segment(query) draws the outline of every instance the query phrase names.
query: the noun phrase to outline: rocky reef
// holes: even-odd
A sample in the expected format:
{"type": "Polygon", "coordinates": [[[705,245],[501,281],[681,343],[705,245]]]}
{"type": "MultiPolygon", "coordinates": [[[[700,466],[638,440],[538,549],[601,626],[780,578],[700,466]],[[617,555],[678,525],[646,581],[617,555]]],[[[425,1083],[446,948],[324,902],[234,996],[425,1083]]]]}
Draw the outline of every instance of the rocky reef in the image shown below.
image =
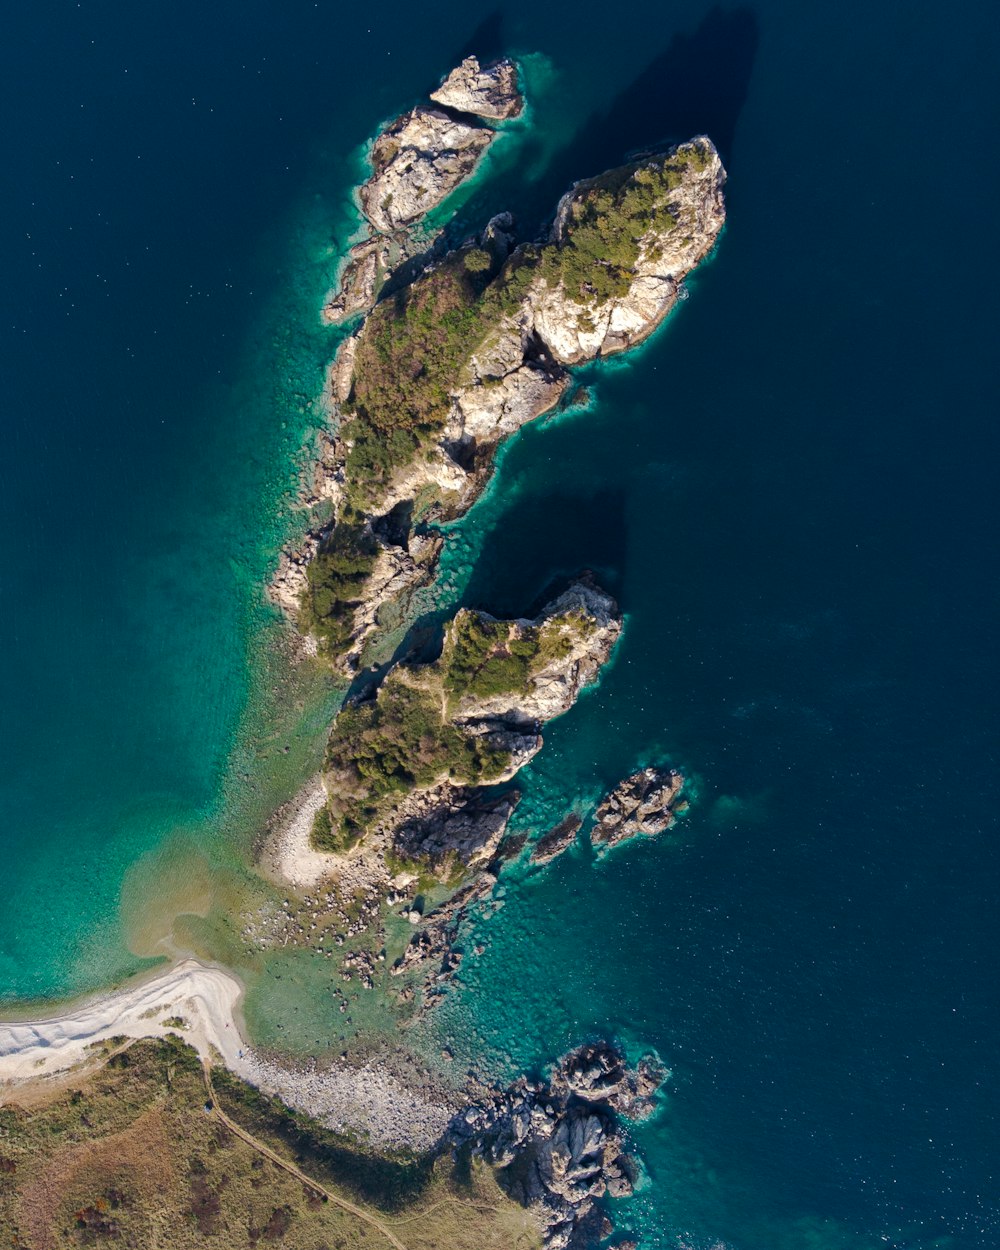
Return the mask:
{"type": "Polygon", "coordinates": [[[678,815],[687,809],[687,802],[683,799],[684,777],[676,769],[649,767],[624,780],[606,796],[597,808],[590,836],[594,846],[600,850],[606,850],[637,836],[657,836],[672,827],[678,815]]]}
{"type": "Polygon", "coordinates": [[[603,1197],[623,1197],[632,1193],[637,1175],[636,1163],[625,1149],[619,1115],[634,1121],[650,1115],[667,1072],[653,1055],[645,1057],[633,1071],[615,1046],[602,1042],[583,1046],[564,1057],[546,1082],[523,1080],[462,1112],[453,1123],[449,1134],[454,1143],[482,1155],[497,1169],[500,1182],[515,1199],[540,1211],[547,1250],[566,1250],[574,1246],[592,1245],[612,1232],[610,1221],[594,1204],[603,1197]]]}

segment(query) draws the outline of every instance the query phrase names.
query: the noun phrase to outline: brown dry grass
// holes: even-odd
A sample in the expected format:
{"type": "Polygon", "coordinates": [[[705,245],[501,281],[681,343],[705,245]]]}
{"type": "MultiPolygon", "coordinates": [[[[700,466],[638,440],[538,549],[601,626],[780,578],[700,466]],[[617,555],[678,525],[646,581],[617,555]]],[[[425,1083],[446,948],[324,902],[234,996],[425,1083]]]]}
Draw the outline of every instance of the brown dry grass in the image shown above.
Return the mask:
{"type": "MultiPolygon", "coordinates": [[[[105,1247],[116,1250],[385,1250],[385,1234],[312,1191],[205,1110],[205,1089],[197,1056],[179,1041],[137,1043],[93,1075],[76,1076],[77,1085],[49,1087],[46,1098],[36,1090],[30,1107],[0,1106],[0,1246],[18,1250],[67,1250],[74,1247],[105,1247]]],[[[458,1177],[448,1161],[402,1163],[370,1156],[229,1079],[224,1091],[226,1111],[254,1141],[385,1224],[408,1250],[535,1250],[541,1244],[533,1217],[505,1197],[488,1168],[478,1166],[458,1177]]]]}

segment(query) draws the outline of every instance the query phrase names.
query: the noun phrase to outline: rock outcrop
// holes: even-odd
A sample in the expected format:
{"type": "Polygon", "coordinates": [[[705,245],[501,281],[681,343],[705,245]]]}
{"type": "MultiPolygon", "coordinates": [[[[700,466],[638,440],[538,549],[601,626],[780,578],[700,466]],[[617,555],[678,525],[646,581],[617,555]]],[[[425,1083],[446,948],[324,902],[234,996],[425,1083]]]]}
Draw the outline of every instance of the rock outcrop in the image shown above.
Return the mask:
{"type": "Polygon", "coordinates": [[[371,152],[373,175],[359,190],[363,212],[377,231],[388,233],[410,226],[438,205],[472,173],[478,161],[495,137],[495,132],[488,127],[455,117],[441,109],[419,106],[389,125],[376,139],[371,152]]]}
{"type": "Polygon", "coordinates": [[[473,55],[452,71],[429,99],[443,107],[419,106],[391,121],[373,142],[370,157],[373,174],[358,190],[360,206],[375,233],[353,246],[324,307],[323,318],[330,325],[371,310],[390,277],[397,286],[407,283],[443,252],[443,235],[414,229],[469,176],[497,133],[477,120],[501,121],[519,115],[523,108],[516,65],[506,58],[483,68],[473,55]]]}
{"type": "Polygon", "coordinates": [[[682,796],[684,778],[676,769],[649,767],[623,780],[597,807],[590,837],[595,847],[605,850],[636,836],[655,836],[669,829],[687,805],[682,796]]]}
{"type": "MultiPolygon", "coordinates": [[[[336,660],[347,672],[356,671],[388,598],[398,600],[390,618],[397,622],[414,590],[434,574],[435,552],[414,553],[422,535],[414,520],[408,533],[391,537],[383,522],[396,509],[422,521],[454,518],[466,512],[485,486],[497,445],[521,426],[558,406],[573,384],[569,367],[632,347],[646,337],[685,294],[684,279],[713,249],[723,225],[725,171],[710,139],[703,136],[577,184],[561,199],[548,240],[515,248],[509,215],[494,217],[480,237],[445,255],[432,247],[424,268],[393,302],[384,301],[342,345],[330,376],[331,396],[351,418],[339,433],[340,461],[326,468],[327,497],[339,512],[341,497],[352,506],[353,524],[400,548],[391,577],[373,576],[359,594],[337,601],[336,660]],[[430,345],[413,327],[439,316],[446,331],[430,345]],[[395,410],[386,398],[385,377],[398,378],[401,401],[395,410]],[[389,369],[386,344],[413,344],[413,362],[399,346],[389,369]],[[360,486],[349,478],[370,473],[360,486]],[[382,404],[374,416],[365,405],[382,404]]],[[[361,312],[377,300],[388,272],[410,253],[409,226],[468,174],[495,132],[442,109],[420,107],[390,125],[373,146],[374,177],[361,189],[362,204],[381,237],[359,244],[346,272],[348,281],[327,311],[332,318],[361,312]]],[[[318,544],[290,555],[282,569],[278,601],[287,606],[303,583],[300,571],[318,544]]],[[[485,71],[468,62],[440,90],[473,91],[484,74],[495,84],[508,81],[498,65],[485,71]]]]}
{"type": "Polygon", "coordinates": [[[538,839],[533,848],[530,857],[532,863],[545,864],[559,856],[575,842],[582,823],[580,817],[571,813],[551,830],[538,839]]]}
{"type": "MultiPolygon", "coordinates": [[[[594,291],[568,289],[564,282],[553,283],[541,276],[528,295],[533,329],[558,363],[572,365],[630,348],[648,336],[676,304],[684,278],[712,252],[726,219],[722,189],[727,176],[713,143],[704,135],[661,155],[647,158],[627,168],[629,182],[646,176],[660,178],[675,165],[677,171],[663,197],[663,206],[651,211],[624,291],[603,297],[594,291]]],[[[621,170],[577,183],[560,201],[550,240],[559,249],[571,243],[590,196],[625,172],[621,170]]]]}
{"type": "MultiPolygon", "coordinates": [[[[433,791],[416,797],[417,801],[396,813],[393,841],[395,853],[410,858],[420,858],[435,867],[455,858],[470,869],[490,863],[497,851],[520,795],[518,791],[508,791],[499,796],[488,797],[475,788],[442,785],[433,791]]],[[[530,751],[520,753],[519,762],[526,762],[538,749],[541,740],[535,736],[530,739],[530,751]]]]}
{"type": "Polygon", "coordinates": [[[449,871],[457,861],[472,869],[486,864],[496,855],[518,795],[510,792],[495,798],[487,789],[511,779],[542,748],[541,724],[566,712],[607,661],[622,629],[618,605],[587,576],[582,576],[531,620],[501,621],[487,613],[461,610],[447,628],[441,657],[430,664],[398,663],[385,674],[373,698],[344,710],[335,721],[328,751],[327,787],[334,816],[358,838],[371,835],[405,859],[418,859],[436,871],[449,871]],[[392,781],[371,776],[389,759],[397,760],[392,781]],[[484,768],[471,785],[467,769],[484,768]],[[403,790],[397,778],[412,768],[403,790]]]}
{"type": "Polygon", "coordinates": [[[439,88],[430,95],[432,101],[458,111],[497,121],[505,120],[518,116],[523,108],[523,100],[519,87],[517,68],[509,58],[504,58],[482,69],[476,56],[469,56],[446,77],[439,88]]]}
{"type": "MultiPolygon", "coordinates": [[[[563,714],[571,708],[584,688],[593,683],[601,669],[607,662],[621,632],[622,622],[617,602],[585,575],[544,608],[534,620],[518,620],[510,623],[509,646],[533,632],[549,627],[559,631],[561,645],[546,656],[541,653],[523,688],[485,696],[473,689],[458,696],[455,706],[455,722],[470,725],[502,724],[513,727],[547,721],[563,714]]],[[[497,618],[481,611],[475,614],[482,622],[496,623],[497,618]]]]}
{"type": "Polygon", "coordinates": [[[594,1243],[609,1231],[594,1203],[604,1197],[625,1197],[633,1191],[638,1169],[624,1147],[618,1114],[637,1119],[653,1110],[655,1094],[666,1074],[654,1057],[645,1058],[635,1071],[629,1071],[620,1052],[604,1042],[573,1051],[558,1066],[548,1082],[534,1083],[523,1080],[483,1104],[469,1108],[454,1120],[449,1134],[457,1145],[469,1145],[499,1169],[498,1179],[515,1199],[540,1211],[547,1250],[565,1250],[569,1247],[594,1243]]]}

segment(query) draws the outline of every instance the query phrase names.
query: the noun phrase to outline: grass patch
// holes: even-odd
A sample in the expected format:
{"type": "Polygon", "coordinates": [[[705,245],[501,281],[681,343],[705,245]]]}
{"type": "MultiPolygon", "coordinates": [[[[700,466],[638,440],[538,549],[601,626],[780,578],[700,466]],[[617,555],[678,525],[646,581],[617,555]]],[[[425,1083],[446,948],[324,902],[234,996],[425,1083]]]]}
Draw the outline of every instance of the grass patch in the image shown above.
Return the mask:
{"type": "MultiPolygon", "coordinates": [[[[10,1104],[0,1110],[0,1240],[6,1246],[44,1250],[56,1247],[162,1247],[184,1250],[210,1245],[217,1250],[383,1250],[385,1236],[305,1186],[236,1136],[204,1108],[206,1095],[196,1054],[177,1038],[135,1043],[114,1067],[106,1066],[71,1088],[54,1091],[48,1102],[29,1111],[10,1104]]],[[[480,1169],[467,1179],[457,1177],[446,1160],[377,1154],[296,1114],[224,1071],[215,1070],[213,1081],[218,1102],[234,1121],[332,1193],[352,1201],[396,1229],[407,1250],[447,1246],[456,1250],[533,1250],[541,1244],[531,1217],[503,1195],[489,1171],[480,1169]]]]}

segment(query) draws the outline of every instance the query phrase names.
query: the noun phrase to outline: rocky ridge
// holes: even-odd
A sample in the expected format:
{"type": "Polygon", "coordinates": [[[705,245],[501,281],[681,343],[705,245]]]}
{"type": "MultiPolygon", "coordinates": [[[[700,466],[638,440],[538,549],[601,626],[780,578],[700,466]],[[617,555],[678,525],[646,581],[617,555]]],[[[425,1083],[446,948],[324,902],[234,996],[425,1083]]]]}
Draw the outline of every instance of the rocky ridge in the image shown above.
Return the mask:
{"type": "MultiPolygon", "coordinates": [[[[543,244],[514,246],[510,217],[494,218],[477,242],[433,261],[407,290],[406,300],[426,298],[467,257],[489,268],[487,292],[499,291],[496,309],[469,350],[456,360],[438,432],[414,457],[386,475],[364,507],[368,527],[394,571],[363,591],[342,661],[350,670],[377,629],[377,613],[365,604],[397,597],[403,612],[414,589],[432,579],[437,553],[427,548],[418,525],[394,542],[382,532],[379,521],[395,509],[420,509],[424,515],[453,518],[464,513],[481,492],[497,445],[523,425],[557,406],[571,388],[570,366],[630,348],[648,335],[684,295],[683,278],[712,251],[724,221],[722,190],[726,175],[711,140],[703,137],[575,185],[561,200],[549,238],[543,244]],[[610,213],[625,219],[627,248],[608,266],[590,258],[610,213]]],[[[325,460],[316,493],[341,510],[350,491],[350,465],[362,426],[355,420],[342,430],[325,460]]],[[[342,408],[355,406],[362,355],[370,361],[371,316],[341,346],[331,371],[331,393],[342,408]]],[[[282,605],[305,593],[307,556],[289,552],[279,572],[282,605]]],[[[387,332],[383,314],[376,332],[387,332]]]]}
{"type": "Polygon", "coordinates": [[[598,806],[590,835],[594,846],[600,850],[606,850],[637,836],[657,836],[672,827],[678,815],[687,809],[687,804],[682,795],[685,779],[676,769],[649,767],[622,781],[598,806]]]}
{"type": "Polygon", "coordinates": [[[625,1197],[633,1192],[638,1166],[625,1148],[619,1116],[634,1120],[646,1118],[655,1108],[655,1097],[667,1074],[655,1056],[647,1056],[632,1071],[617,1048],[603,1042],[581,1047],[562,1059],[547,1082],[521,1081],[462,1112],[453,1121],[449,1135],[456,1145],[470,1148],[497,1168],[499,1181],[517,1201],[540,1211],[546,1250],[567,1250],[572,1246],[592,1244],[612,1231],[610,1223],[594,1204],[603,1197],[625,1197]]]}

